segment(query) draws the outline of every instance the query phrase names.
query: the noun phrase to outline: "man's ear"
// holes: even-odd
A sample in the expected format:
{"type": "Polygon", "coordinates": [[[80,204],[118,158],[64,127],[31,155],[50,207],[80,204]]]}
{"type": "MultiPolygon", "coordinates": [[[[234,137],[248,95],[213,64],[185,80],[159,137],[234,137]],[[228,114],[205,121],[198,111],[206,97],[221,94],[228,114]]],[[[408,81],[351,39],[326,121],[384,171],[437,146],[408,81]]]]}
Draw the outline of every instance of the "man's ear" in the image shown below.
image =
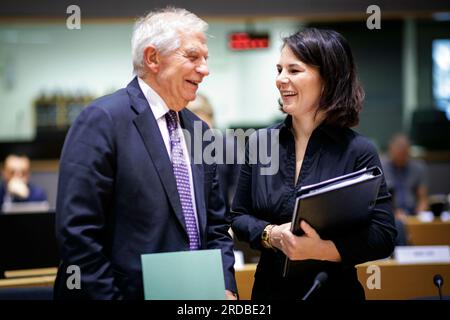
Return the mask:
{"type": "Polygon", "coordinates": [[[155,47],[150,45],[144,49],[144,64],[148,67],[150,71],[155,73],[158,71],[159,67],[159,56],[158,52],[155,47]]]}

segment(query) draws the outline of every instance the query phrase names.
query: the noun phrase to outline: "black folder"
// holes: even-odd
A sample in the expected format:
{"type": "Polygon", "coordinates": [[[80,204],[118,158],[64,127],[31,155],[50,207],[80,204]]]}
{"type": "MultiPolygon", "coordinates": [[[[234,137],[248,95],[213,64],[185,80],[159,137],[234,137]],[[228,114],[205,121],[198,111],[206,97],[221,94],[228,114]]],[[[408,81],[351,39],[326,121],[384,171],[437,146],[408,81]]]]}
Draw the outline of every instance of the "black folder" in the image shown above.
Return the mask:
{"type": "MultiPolygon", "coordinates": [[[[375,204],[381,182],[382,172],[380,167],[373,167],[364,169],[315,184],[302,187],[298,192],[292,220],[291,231],[296,235],[302,235],[303,231],[300,227],[300,221],[304,220],[314,228],[323,239],[330,239],[351,229],[368,223],[370,218],[370,212],[373,208],[375,204]]],[[[286,257],[284,266],[283,275],[288,276],[295,268],[296,261],[291,261],[286,257]]]]}

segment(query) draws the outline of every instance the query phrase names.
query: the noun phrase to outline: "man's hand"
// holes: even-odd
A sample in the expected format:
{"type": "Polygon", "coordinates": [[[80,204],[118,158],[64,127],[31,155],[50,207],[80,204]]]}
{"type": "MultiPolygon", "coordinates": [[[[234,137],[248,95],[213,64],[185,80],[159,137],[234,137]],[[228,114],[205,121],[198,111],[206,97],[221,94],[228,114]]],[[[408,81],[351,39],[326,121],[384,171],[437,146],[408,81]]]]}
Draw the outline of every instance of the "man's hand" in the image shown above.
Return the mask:
{"type": "Polygon", "coordinates": [[[400,208],[397,208],[395,211],[395,218],[402,221],[404,223],[406,222],[408,215],[406,211],[400,208]]]}
{"type": "Polygon", "coordinates": [[[237,300],[237,295],[232,292],[229,290],[225,290],[225,294],[226,300],[237,300]]]}
{"type": "Polygon", "coordinates": [[[29,191],[28,187],[26,183],[23,179],[15,177],[11,178],[7,186],[7,189],[10,194],[16,197],[23,199],[27,198],[29,195],[29,191]]]}

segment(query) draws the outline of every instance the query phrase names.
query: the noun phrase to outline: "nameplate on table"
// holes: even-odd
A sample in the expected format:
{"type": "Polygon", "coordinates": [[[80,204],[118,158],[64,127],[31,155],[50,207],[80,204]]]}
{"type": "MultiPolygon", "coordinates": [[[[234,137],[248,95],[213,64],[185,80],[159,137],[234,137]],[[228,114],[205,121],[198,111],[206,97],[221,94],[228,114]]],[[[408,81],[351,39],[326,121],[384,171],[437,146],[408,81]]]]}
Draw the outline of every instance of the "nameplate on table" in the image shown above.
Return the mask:
{"type": "Polygon", "coordinates": [[[403,264],[424,263],[450,263],[450,246],[396,246],[394,253],[395,260],[399,263],[403,264]]]}

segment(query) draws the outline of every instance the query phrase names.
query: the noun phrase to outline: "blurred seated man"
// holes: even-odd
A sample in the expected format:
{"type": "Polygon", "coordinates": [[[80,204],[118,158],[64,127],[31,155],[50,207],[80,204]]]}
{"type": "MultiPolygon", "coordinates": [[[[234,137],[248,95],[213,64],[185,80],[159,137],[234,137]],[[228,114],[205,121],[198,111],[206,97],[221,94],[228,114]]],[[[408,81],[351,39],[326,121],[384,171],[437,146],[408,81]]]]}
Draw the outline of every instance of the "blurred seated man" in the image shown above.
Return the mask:
{"type": "Polygon", "coordinates": [[[410,158],[410,142],[407,136],[403,134],[396,134],[391,140],[389,146],[389,159],[383,162],[383,166],[387,184],[389,189],[393,191],[395,197],[396,215],[399,218],[409,215],[414,215],[420,212],[428,209],[428,199],[427,176],[426,164],[420,160],[410,158]]]}
{"type": "Polygon", "coordinates": [[[188,109],[193,112],[203,121],[207,123],[210,128],[214,128],[214,114],[213,109],[207,97],[201,94],[197,94],[197,96],[194,100],[189,102],[187,106],[188,109]]]}
{"type": "Polygon", "coordinates": [[[3,209],[5,205],[13,203],[34,202],[47,201],[47,196],[45,190],[38,186],[29,183],[30,167],[30,161],[28,157],[23,155],[16,155],[12,154],[7,156],[4,162],[4,167],[2,173],[2,177],[3,179],[0,184],[0,208],[4,211],[3,209]]]}
{"type": "Polygon", "coordinates": [[[389,158],[385,159],[382,164],[387,185],[393,196],[393,202],[395,210],[396,226],[398,232],[396,245],[408,245],[408,236],[403,221],[408,216],[415,215],[419,212],[424,211],[428,209],[428,200],[427,177],[426,166],[423,161],[416,159],[411,159],[410,154],[410,142],[407,136],[403,134],[396,134],[391,139],[389,145],[389,158]]]}
{"type": "MultiPolygon", "coordinates": [[[[229,211],[232,199],[233,198],[239,172],[239,167],[236,159],[237,151],[237,140],[232,136],[226,136],[224,133],[223,138],[223,155],[221,161],[217,161],[218,165],[219,177],[220,183],[224,197],[226,200],[226,207],[228,213],[229,211]],[[227,153],[229,153],[234,151],[233,156],[232,163],[227,162],[227,153]]],[[[212,129],[214,129],[214,111],[207,97],[201,94],[198,94],[195,100],[188,103],[187,108],[194,113],[212,129]]]]}
{"type": "MultiPolygon", "coordinates": [[[[222,193],[226,202],[226,207],[227,213],[229,213],[231,205],[235,192],[240,169],[240,164],[238,161],[238,152],[244,153],[244,146],[240,147],[239,140],[235,135],[229,135],[223,134],[223,152],[222,161],[217,161],[218,174],[222,193]],[[227,154],[229,154],[229,158],[227,162],[227,154]]],[[[195,100],[188,103],[187,108],[194,113],[212,129],[215,129],[214,113],[213,109],[207,97],[201,94],[198,94],[195,100]]],[[[247,243],[240,241],[234,236],[234,250],[243,252],[245,263],[257,262],[259,258],[259,252],[250,248],[247,243]]],[[[230,233],[232,234],[231,228],[230,233]]]]}

